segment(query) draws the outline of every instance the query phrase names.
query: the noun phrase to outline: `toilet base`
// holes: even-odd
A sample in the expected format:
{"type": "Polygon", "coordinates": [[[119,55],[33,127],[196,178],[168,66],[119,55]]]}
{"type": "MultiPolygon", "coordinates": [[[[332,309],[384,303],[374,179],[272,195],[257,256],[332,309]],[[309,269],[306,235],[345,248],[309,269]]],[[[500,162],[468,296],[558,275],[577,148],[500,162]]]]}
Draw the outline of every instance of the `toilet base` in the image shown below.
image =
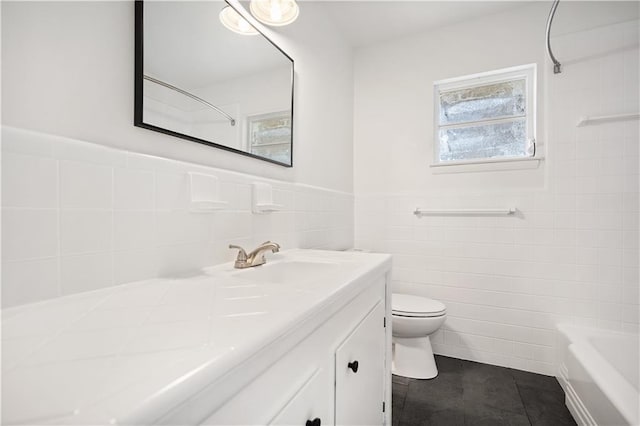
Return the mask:
{"type": "Polygon", "coordinates": [[[401,338],[393,337],[394,349],[393,353],[392,374],[408,378],[425,379],[435,378],[438,374],[438,372],[429,336],[424,337],[412,338],[401,338]]]}

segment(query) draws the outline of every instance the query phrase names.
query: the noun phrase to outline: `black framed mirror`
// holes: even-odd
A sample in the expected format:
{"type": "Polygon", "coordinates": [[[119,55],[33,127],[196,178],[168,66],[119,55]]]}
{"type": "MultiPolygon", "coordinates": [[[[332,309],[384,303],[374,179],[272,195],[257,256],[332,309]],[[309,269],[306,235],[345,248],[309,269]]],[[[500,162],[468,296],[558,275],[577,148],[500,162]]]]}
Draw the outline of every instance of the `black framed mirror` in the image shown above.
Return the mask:
{"type": "Polygon", "coordinates": [[[294,60],[256,29],[256,35],[238,34],[224,27],[219,18],[222,8],[234,7],[225,1],[148,1],[136,0],[135,5],[135,98],[134,125],[140,127],[292,168],[293,138],[294,60]]]}

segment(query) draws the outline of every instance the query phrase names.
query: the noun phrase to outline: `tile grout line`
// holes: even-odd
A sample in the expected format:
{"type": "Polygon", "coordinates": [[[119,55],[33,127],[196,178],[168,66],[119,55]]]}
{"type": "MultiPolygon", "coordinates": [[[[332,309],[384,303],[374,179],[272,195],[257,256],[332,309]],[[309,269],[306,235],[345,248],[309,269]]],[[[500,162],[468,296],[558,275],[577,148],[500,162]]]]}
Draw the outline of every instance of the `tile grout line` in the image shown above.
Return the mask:
{"type": "Polygon", "coordinates": [[[531,419],[530,415],[521,393],[520,388],[520,387],[517,380],[511,372],[511,377],[518,393],[518,396],[522,405],[524,411],[526,415],[529,425],[533,425],[531,419]]]}

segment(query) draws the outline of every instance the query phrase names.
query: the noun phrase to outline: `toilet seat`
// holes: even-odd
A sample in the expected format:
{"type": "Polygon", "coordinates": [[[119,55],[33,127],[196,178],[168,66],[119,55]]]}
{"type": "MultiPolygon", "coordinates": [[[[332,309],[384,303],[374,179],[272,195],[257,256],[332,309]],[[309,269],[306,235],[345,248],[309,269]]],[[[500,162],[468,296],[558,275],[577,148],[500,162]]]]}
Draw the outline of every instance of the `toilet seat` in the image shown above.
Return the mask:
{"type": "Polygon", "coordinates": [[[441,302],[435,300],[419,296],[395,293],[392,296],[392,315],[407,317],[421,317],[425,318],[442,316],[446,314],[446,306],[441,302]]]}

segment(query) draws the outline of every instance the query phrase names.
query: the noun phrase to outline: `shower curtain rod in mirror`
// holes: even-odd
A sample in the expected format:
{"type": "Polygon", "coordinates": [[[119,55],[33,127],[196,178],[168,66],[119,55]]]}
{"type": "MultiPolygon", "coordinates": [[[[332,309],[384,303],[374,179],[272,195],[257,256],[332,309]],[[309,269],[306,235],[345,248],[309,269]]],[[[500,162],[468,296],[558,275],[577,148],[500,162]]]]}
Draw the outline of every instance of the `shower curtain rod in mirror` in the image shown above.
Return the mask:
{"type": "Polygon", "coordinates": [[[214,110],[228,119],[232,127],[236,125],[236,120],[228,114],[219,108],[205,100],[184,90],[163,81],[149,76],[144,74],[143,79],[167,88],[177,92],[203,104],[214,110]]]}

